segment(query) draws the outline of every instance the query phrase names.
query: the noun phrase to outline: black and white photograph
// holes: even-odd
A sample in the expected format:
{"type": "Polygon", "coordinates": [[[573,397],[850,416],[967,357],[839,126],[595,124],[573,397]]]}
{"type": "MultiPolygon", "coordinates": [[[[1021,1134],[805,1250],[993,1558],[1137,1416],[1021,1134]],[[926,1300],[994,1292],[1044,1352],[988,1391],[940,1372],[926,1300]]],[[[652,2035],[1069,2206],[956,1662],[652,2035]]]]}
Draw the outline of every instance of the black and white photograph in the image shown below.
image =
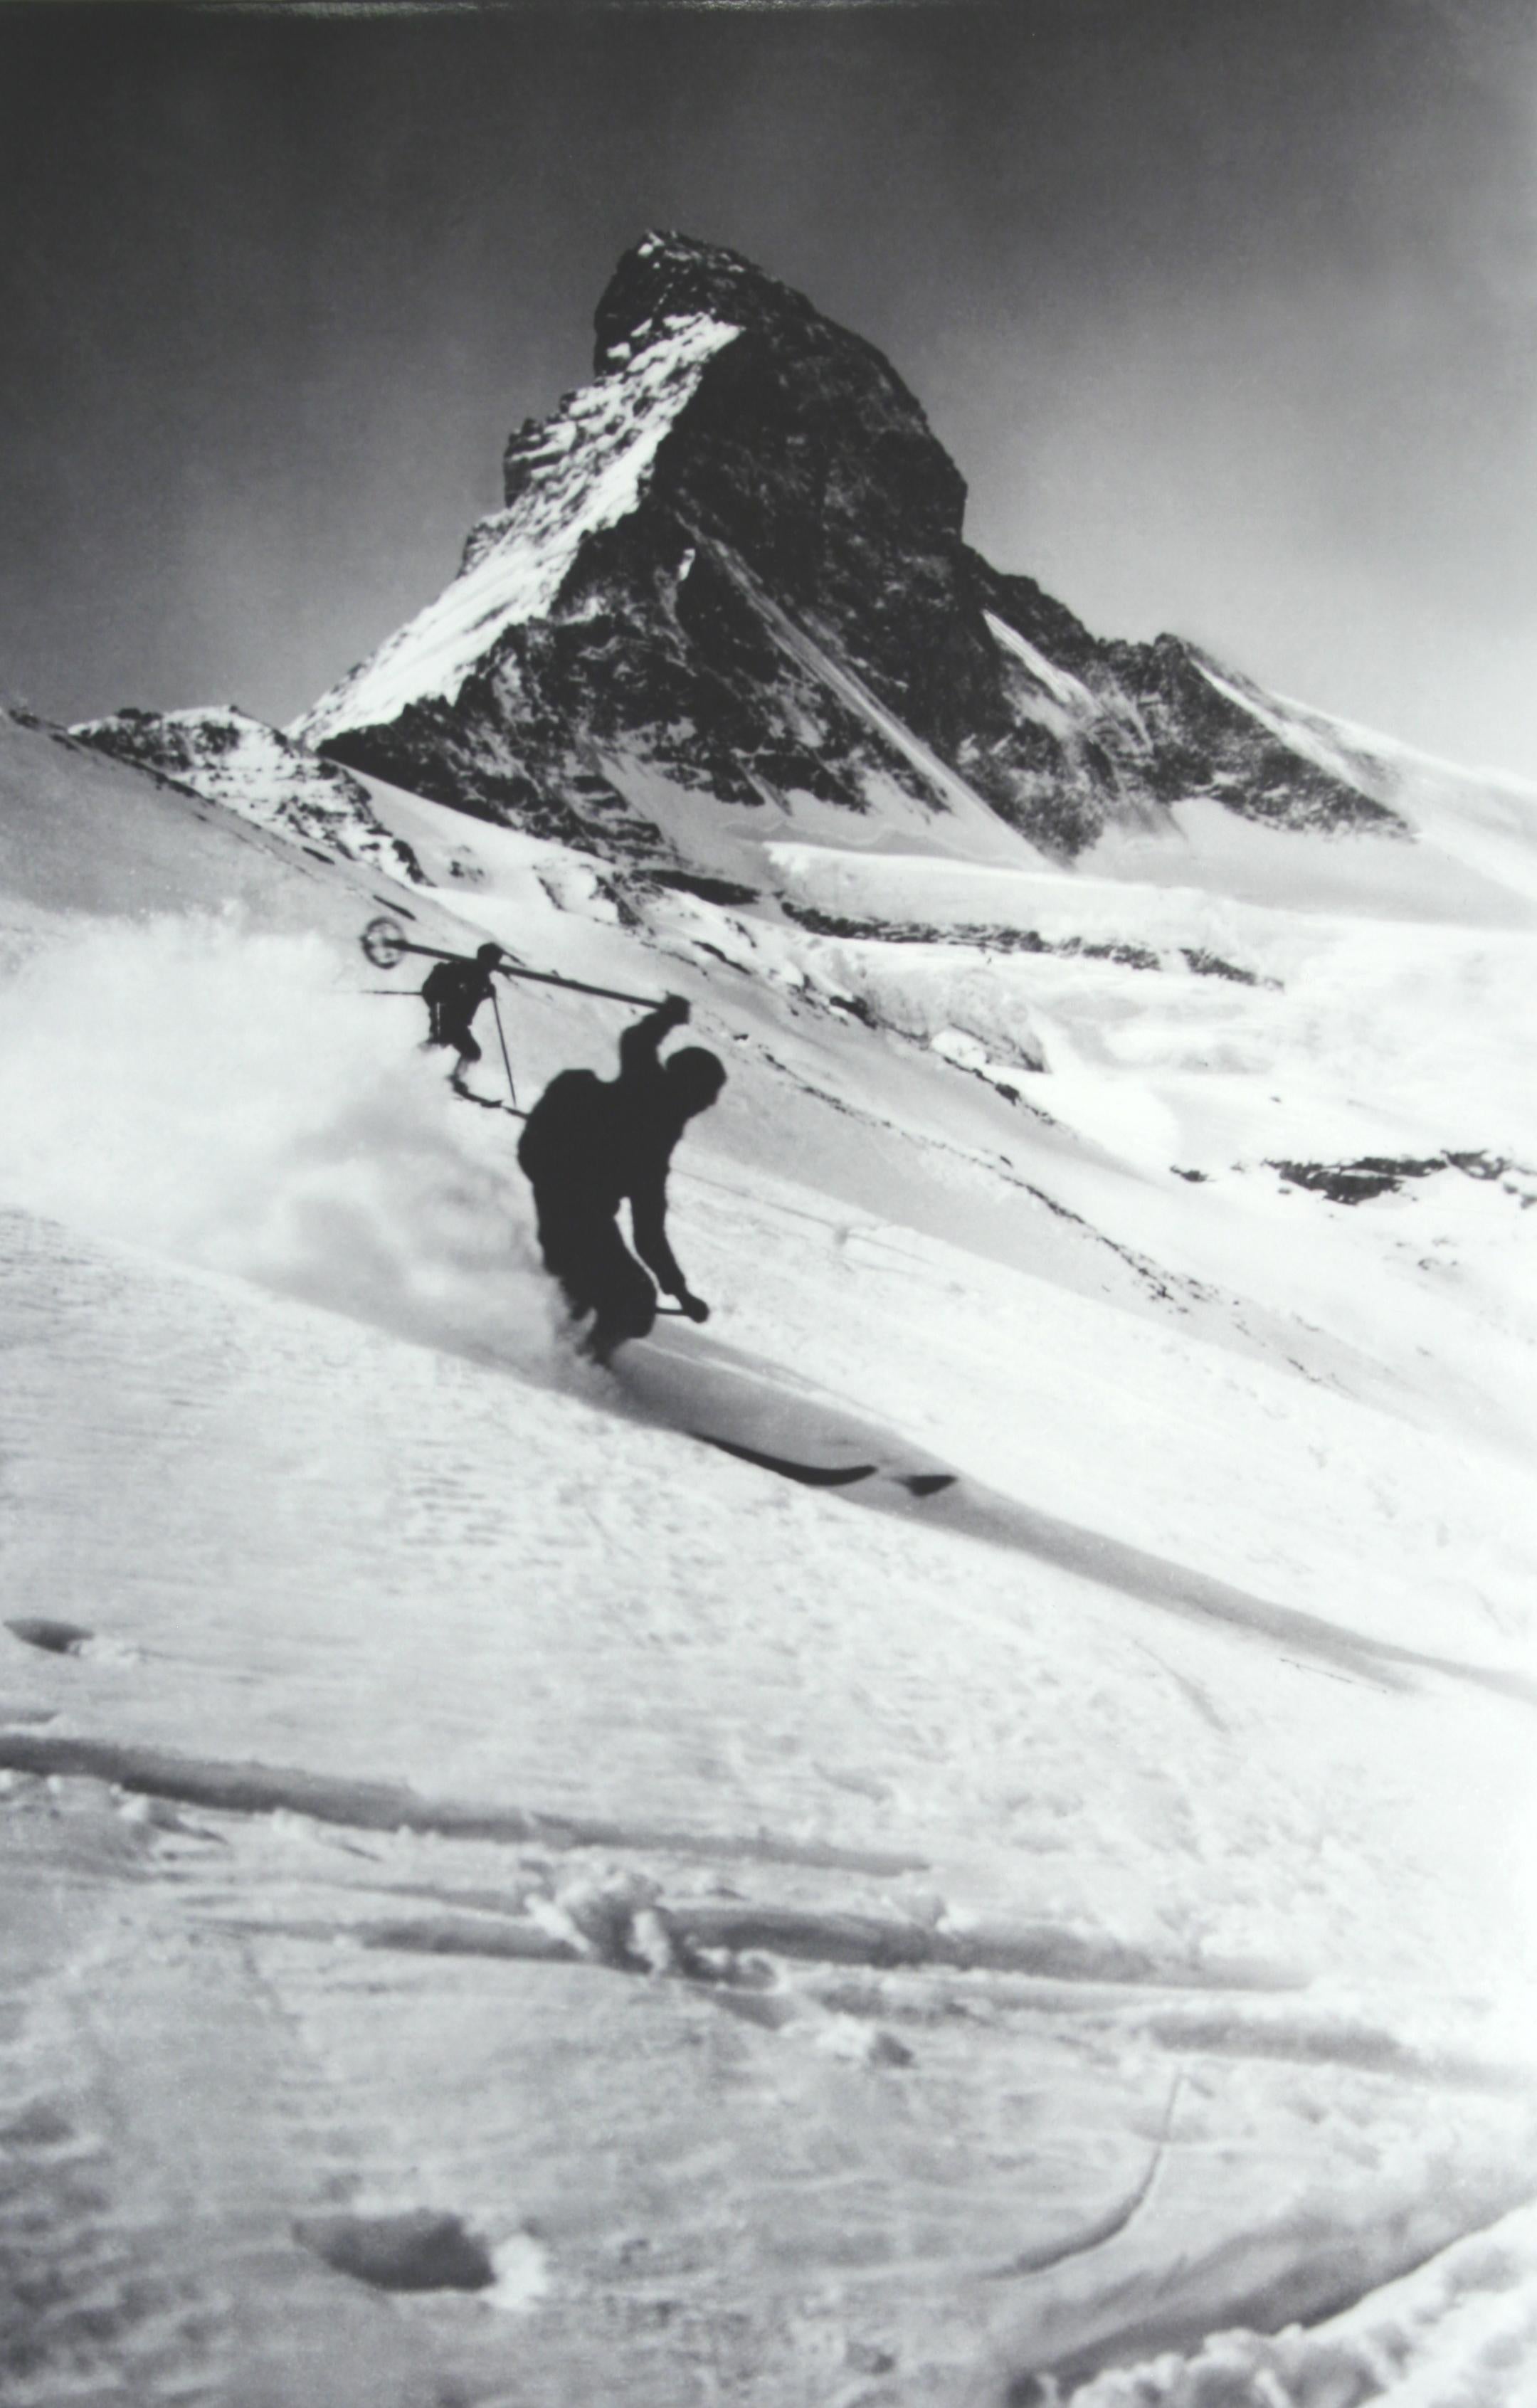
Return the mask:
{"type": "Polygon", "coordinates": [[[0,0],[0,2401],[15,2408],[1537,2408],[1537,5],[1501,0],[0,0]]]}

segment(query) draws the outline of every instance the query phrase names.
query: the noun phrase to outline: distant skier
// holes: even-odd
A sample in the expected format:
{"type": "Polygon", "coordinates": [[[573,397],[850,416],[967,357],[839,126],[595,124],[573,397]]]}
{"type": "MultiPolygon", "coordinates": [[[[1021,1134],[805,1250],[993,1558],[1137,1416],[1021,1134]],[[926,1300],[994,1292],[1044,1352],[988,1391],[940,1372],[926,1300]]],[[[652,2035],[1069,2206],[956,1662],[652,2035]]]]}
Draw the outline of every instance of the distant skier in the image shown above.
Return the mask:
{"type": "Polygon", "coordinates": [[[690,1291],[666,1237],[666,1182],[672,1152],[688,1120],[715,1103],[726,1075],[720,1059],[703,1048],[688,1047],[662,1062],[659,1044],[690,1015],[688,1001],[672,996],[621,1037],[619,1079],[605,1082],[589,1070],[567,1070],[554,1078],[528,1116],[517,1155],[533,1189],[545,1266],[560,1283],[575,1316],[595,1315],[582,1350],[605,1365],[620,1342],[649,1334],[656,1316],[656,1283],[697,1323],[708,1319],[709,1307],[690,1291]],[[627,1198],[637,1261],[623,1240],[616,1215],[627,1198]]]}
{"type": "Polygon", "coordinates": [[[455,957],[436,962],[420,991],[429,1011],[428,1047],[452,1047],[458,1055],[449,1082],[456,1093],[478,1101],[466,1082],[467,1072],[481,1058],[481,1049],[472,1034],[471,1024],[480,1007],[492,996],[494,974],[504,959],[503,949],[493,942],[481,945],[474,958],[455,957]]]}

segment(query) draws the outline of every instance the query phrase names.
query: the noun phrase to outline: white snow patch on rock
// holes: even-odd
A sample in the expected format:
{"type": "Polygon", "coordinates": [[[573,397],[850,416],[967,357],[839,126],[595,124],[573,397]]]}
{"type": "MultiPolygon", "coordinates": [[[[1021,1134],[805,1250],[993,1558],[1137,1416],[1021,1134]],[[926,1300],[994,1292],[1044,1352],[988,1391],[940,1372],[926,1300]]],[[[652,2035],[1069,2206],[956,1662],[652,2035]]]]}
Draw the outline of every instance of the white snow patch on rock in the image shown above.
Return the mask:
{"type": "Polygon", "coordinates": [[[1102,708],[1079,679],[1054,664],[1013,627],[985,609],[983,614],[991,634],[1001,648],[1021,663],[1036,681],[1071,719],[1086,724],[1099,716],[1102,708]]]}

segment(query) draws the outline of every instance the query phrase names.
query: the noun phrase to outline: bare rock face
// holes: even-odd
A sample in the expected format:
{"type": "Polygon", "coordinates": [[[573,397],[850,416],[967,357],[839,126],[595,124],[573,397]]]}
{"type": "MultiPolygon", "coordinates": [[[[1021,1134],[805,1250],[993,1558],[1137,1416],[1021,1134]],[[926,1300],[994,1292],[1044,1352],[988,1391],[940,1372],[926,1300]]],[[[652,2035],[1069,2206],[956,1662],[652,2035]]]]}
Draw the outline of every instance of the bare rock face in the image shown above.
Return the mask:
{"type": "Polygon", "coordinates": [[[427,882],[410,847],[383,829],[373,810],[367,791],[355,777],[233,705],[162,713],[131,707],[103,719],[78,724],[68,732],[78,739],[301,841],[415,883],[427,882]]]}
{"type": "Polygon", "coordinates": [[[1070,861],[1113,823],[1156,824],[1175,801],[1201,796],[1278,826],[1400,829],[1367,777],[1298,748],[1258,692],[1171,636],[1146,646],[1101,642],[1028,578],[998,573],[963,541],[965,483],[898,376],[876,350],[736,254],[676,235],[649,235],[622,260],[596,310],[596,380],[513,435],[505,454],[505,508],[472,531],[454,583],[305,714],[294,733],[324,753],[482,816],[517,822],[610,855],[664,861],[688,850],[664,798],[694,794],[725,812],[772,818],[812,806],[938,821],[957,811],[997,816],[1041,853],[1070,861]]]}

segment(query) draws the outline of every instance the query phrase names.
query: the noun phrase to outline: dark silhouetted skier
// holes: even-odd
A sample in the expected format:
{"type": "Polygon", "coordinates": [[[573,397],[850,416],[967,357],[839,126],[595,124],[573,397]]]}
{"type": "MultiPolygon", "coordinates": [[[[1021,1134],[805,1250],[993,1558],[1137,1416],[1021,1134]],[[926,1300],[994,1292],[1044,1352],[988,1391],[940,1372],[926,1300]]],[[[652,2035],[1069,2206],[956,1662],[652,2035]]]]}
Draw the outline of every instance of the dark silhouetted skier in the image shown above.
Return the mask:
{"type": "Polygon", "coordinates": [[[690,1015],[688,1001],[674,996],[628,1029],[620,1040],[621,1075],[606,1082],[588,1070],[567,1070],[554,1078],[528,1116],[517,1155],[533,1189],[545,1266],[560,1283],[574,1315],[595,1314],[583,1351],[606,1364],[620,1342],[648,1334],[655,1319],[657,1284],[697,1323],[708,1319],[709,1307],[691,1293],[666,1237],[666,1184],[671,1154],[688,1120],[715,1102],[725,1080],[725,1067],[712,1053],[689,1047],[662,1062],[659,1044],[690,1015]],[[624,1242],[616,1215],[627,1198],[637,1260],[624,1242]]]}
{"type": "Polygon", "coordinates": [[[503,949],[493,943],[481,944],[473,959],[459,957],[436,962],[420,989],[429,1013],[428,1047],[452,1047],[458,1055],[449,1082],[460,1096],[471,1096],[465,1075],[481,1057],[481,1049],[472,1034],[471,1024],[480,1007],[492,996],[494,973],[504,958],[503,949]]]}

